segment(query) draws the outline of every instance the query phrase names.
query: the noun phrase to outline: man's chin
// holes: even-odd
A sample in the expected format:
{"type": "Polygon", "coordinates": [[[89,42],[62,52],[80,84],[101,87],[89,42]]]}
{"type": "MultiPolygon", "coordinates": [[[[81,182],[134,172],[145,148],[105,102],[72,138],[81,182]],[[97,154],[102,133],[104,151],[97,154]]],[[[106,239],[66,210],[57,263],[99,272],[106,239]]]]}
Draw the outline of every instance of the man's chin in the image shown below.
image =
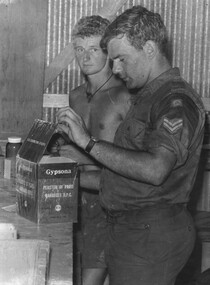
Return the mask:
{"type": "Polygon", "coordinates": [[[83,74],[87,75],[91,75],[92,73],[90,70],[86,69],[82,69],[83,74]]]}
{"type": "Polygon", "coordinates": [[[96,74],[99,73],[91,70],[85,70],[83,71],[82,71],[84,75],[89,76],[91,76],[96,74]]]}

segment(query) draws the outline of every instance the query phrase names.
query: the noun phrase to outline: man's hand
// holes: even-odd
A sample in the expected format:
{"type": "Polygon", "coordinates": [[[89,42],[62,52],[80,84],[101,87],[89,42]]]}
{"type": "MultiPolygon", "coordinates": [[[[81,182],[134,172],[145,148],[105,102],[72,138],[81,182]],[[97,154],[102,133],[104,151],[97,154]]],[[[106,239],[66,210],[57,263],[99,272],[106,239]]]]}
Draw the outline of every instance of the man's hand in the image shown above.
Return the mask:
{"type": "Polygon", "coordinates": [[[67,134],[72,142],[73,142],[83,149],[86,147],[90,139],[90,136],[88,132],[85,124],[83,120],[74,110],[69,107],[64,107],[59,110],[57,114],[58,124],[58,131],[62,131],[67,134]]]}
{"type": "Polygon", "coordinates": [[[81,150],[79,151],[77,147],[72,144],[70,145],[64,145],[59,148],[59,152],[60,156],[62,156],[70,158],[78,162],[78,163],[82,161],[81,160],[82,155],[81,150]]]}
{"type": "Polygon", "coordinates": [[[64,139],[61,134],[57,133],[55,133],[52,137],[47,147],[47,151],[51,154],[55,154],[58,153],[61,146],[66,144],[65,140],[64,139]]]}

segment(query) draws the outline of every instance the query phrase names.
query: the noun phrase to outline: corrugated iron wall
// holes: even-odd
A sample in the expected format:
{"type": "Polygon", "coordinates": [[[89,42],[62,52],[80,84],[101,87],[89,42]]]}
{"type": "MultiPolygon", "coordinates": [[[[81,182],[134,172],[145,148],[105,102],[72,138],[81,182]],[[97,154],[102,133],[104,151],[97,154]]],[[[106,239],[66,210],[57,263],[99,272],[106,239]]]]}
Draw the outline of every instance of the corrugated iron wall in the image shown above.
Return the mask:
{"type": "MultiPolygon", "coordinates": [[[[139,4],[144,6],[149,9],[159,13],[162,17],[167,28],[173,49],[173,66],[178,66],[184,78],[197,90],[201,97],[210,97],[210,6],[210,0],[128,0],[124,6],[117,12],[120,13],[126,9],[139,4]]],[[[104,6],[105,0],[48,0],[48,17],[47,46],[46,61],[47,65],[51,62],[56,55],[70,42],[71,36],[71,31],[75,23],[83,16],[97,14],[100,8],[104,6]]],[[[50,84],[46,92],[49,93],[67,93],[84,81],[74,60],[57,78],[54,82],[50,84]]]]}

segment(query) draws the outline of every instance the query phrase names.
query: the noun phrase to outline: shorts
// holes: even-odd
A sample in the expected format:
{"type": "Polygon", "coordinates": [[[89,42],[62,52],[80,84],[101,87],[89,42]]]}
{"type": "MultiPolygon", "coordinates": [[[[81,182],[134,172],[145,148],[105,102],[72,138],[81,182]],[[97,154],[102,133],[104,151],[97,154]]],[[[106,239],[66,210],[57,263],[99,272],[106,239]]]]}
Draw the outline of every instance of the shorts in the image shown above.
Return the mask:
{"type": "Polygon", "coordinates": [[[192,218],[184,206],[178,206],[174,205],[167,209],[154,209],[150,212],[146,212],[138,210],[117,216],[109,216],[109,237],[108,246],[106,252],[106,259],[110,281],[110,285],[149,285],[153,284],[158,285],[173,285],[178,274],[187,262],[194,247],[195,239],[195,231],[192,218]]]}
{"type": "Polygon", "coordinates": [[[105,249],[107,241],[107,224],[106,213],[100,205],[99,196],[98,194],[94,194],[85,192],[82,199],[83,201],[81,208],[82,239],[83,244],[81,260],[82,268],[106,268],[105,257],[105,249]]]}

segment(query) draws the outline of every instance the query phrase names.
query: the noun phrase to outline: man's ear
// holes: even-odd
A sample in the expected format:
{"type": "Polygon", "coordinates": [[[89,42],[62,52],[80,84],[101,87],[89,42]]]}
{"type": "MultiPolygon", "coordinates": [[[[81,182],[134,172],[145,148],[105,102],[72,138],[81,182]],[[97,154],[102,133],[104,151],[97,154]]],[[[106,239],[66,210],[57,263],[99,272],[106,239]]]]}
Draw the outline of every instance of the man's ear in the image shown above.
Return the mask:
{"type": "Polygon", "coordinates": [[[154,58],[157,53],[158,49],[158,48],[155,42],[150,40],[149,40],[144,44],[143,49],[144,51],[147,55],[149,59],[150,59],[154,58]]]}

